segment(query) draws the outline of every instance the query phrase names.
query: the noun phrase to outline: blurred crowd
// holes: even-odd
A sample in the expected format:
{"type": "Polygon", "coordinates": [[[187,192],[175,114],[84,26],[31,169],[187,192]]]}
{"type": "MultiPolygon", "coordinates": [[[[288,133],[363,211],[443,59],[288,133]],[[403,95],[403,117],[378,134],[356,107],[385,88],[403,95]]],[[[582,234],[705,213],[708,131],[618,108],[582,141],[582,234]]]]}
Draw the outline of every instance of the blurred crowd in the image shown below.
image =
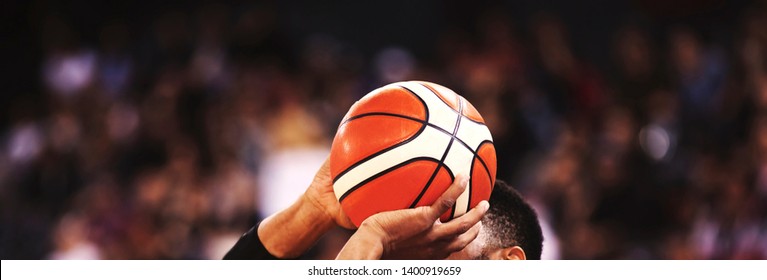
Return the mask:
{"type": "MultiPolygon", "coordinates": [[[[522,27],[515,19],[498,10],[477,18],[470,28],[457,28],[440,35],[431,59],[423,59],[405,47],[390,46],[369,55],[351,43],[327,34],[317,34],[298,40],[285,35],[271,6],[206,4],[191,10],[171,11],[150,18],[148,26],[118,20],[99,26],[97,40],[84,41],[67,17],[55,13],[40,17],[40,82],[43,93],[38,97],[14,99],[0,128],[0,258],[173,259],[218,259],[254,223],[291,202],[303,191],[327,155],[339,121],[353,103],[370,90],[394,81],[419,79],[441,83],[467,98],[484,117],[494,137],[498,160],[498,178],[511,183],[533,202],[547,230],[545,258],[588,259],[767,259],[767,6],[762,1],[741,12],[726,42],[699,29],[677,24],[656,33],[640,21],[615,26],[603,65],[586,58],[573,46],[576,39],[556,13],[539,13],[522,27]]],[[[325,237],[308,258],[332,258],[350,232],[338,229],[325,237]]]]}

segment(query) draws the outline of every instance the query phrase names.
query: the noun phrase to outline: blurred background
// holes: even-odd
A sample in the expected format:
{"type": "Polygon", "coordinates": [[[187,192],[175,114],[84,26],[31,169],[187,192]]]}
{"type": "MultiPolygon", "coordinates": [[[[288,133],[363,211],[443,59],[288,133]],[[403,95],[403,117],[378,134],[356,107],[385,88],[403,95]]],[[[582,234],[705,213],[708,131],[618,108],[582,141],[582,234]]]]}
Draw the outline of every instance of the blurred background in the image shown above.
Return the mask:
{"type": "MultiPolygon", "coordinates": [[[[544,259],[767,259],[767,1],[684,0],[582,1],[364,1],[66,1],[32,0],[0,3],[2,76],[0,91],[0,259],[218,259],[258,220],[284,207],[301,194],[328,153],[337,124],[353,102],[371,90],[394,81],[416,79],[440,83],[463,95],[480,110],[493,134],[498,155],[498,178],[508,181],[529,198],[539,212],[546,234],[544,259]]],[[[350,232],[336,228],[306,258],[333,258],[350,232]]]]}

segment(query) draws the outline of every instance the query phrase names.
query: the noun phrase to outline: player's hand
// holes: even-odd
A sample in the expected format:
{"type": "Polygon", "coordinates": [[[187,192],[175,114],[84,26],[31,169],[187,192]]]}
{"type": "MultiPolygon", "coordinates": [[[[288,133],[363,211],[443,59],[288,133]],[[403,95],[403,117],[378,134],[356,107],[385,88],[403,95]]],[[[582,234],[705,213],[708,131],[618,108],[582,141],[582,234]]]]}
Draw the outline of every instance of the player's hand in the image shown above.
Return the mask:
{"type": "Polygon", "coordinates": [[[298,200],[288,207],[268,217],[261,222],[257,230],[258,236],[269,253],[279,258],[294,258],[301,255],[320,239],[325,233],[336,225],[348,228],[354,228],[353,224],[343,212],[334,194],[330,175],[329,160],[326,160],[316,174],[311,184],[306,191],[298,200]]]}
{"type": "Polygon", "coordinates": [[[366,259],[389,258],[422,259],[442,259],[463,248],[476,238],[480,229],[480,221],[490,205],[484,200],[467,213],[446,223],[439,222],[439,217],[453,206],[458,197],[466,188],[467,180],[465,176],[458,176],[454,182],[448,189],[433,205],[409,209],[391,211],[379,213],[367,218],[338,255],[338,259],[366,259]]]}
{"type": "Polygon", "coordinates": [[[334,221],[338,225],[345,228],[352,229],[357,228],[343,211],[335,195],[333,188],[333,184],[330,172],[329,156],[318,171],[315,176],[311,184],[304,195],[308,201],[319,211],[334,221]]]}

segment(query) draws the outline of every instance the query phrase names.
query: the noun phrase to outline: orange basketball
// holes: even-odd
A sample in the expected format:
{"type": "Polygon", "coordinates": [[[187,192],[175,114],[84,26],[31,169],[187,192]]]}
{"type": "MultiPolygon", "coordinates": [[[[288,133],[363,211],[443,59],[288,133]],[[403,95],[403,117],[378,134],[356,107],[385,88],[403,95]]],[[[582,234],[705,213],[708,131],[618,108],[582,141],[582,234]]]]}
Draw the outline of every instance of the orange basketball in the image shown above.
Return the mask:
{"type": "Polygon", "coordinates": [[[456,174],[470,175],[469,185],[465,192],[460,195],[452,209],[442,215],[441,220],[446,221],[465,213],[483,200],[489,200],[496,176],[496,156],[491,134],[477,110],[465,99],[448,88],[430,82],[411,81],[390,84],[369,93],[353,105],[340,124],[331,148],[330,165],[334,191],[344,211],[355,225],[359,225],[368,217],[378,212],[431,205],[451,184],[456,174]]]}

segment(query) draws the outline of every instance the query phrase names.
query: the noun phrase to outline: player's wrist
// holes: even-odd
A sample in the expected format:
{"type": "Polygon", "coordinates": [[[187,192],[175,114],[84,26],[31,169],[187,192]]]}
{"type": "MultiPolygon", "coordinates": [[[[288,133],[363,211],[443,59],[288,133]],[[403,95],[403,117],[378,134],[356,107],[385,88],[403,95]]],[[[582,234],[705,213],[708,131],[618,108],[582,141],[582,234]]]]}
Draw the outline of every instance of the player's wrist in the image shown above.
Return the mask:
{"type": "Polygon", "coordinates": [[[380,249],[381,256],[385,253],[390,246],[391,237],[387,232],[381,225],[380,223],[372,221],[368,219],[368,220],[362,222],[358,230],[361,234],[360,235],[364,238],[370,243],[375,243],[376,247],[380,249]]]}
{"type": "Polygon", "coordinates": [[[318,240],[325,233],[336,224],[335,223],[302,196],[288,208],[264,220],[258,228],[258,234],[268,252],[278,258],[295,258],[302,254],[318,240]]]}
{"type": "Polygon", "coordinates": [[[344,248],[339,255],[337,259],[359,259],[364,260],[381,259],[384,252],[384,242],[382,236],[376,231],[372,230],[372,228],[363,226],[361,226],[349,240],[344,248]]]}
{"type": "Polygon", "coordinates": [[[301,206],[299,207],[301,216],[305,218],[305,220],[311,223],[316,223],[325,226],[329,229],[331,227],[335,224],[335,218],[322,203],[320,203],[318,198],[314,197],[310,193],[305,193],[299,198],[298,202],[301,206]]]}
{"type": "Polygon", "coordinates": [[[335,221],[333,215],[330,214],[324,206],[315,199],[311,198],[305,194],[299,198],[298,203],[300,204],[297,216],[301,218],[302,222],[306,223],[306,226],[309,227],[322,230],[323,233],[331,228],[335,225],[335,221]]]}

